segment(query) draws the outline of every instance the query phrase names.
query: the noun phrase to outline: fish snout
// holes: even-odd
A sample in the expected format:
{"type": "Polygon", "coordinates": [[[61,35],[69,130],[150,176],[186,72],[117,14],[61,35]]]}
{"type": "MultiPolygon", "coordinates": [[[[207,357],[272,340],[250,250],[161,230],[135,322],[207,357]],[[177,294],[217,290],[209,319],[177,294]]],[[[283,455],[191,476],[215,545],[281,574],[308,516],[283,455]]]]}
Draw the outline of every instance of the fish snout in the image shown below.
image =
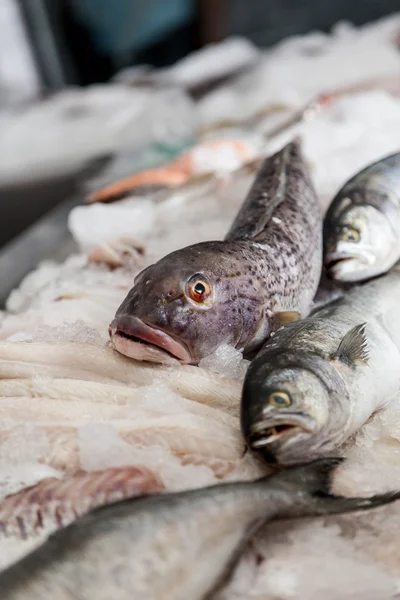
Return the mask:
{"type": "Polygon", "coordinates": [[[185,364],[189,364],[193,362],[190,353],[183,343],[175,339],[167,333],[146,323],[138,317],[127,314],[117,314],[109,327],[109,334],[114,348],[123,355],[139,360],[147,360],[152,362],[165,363],[175,363],[178,361],[185,364]]]}
{"type": "Polygon", "coordinates": [[[285,414],[260,415],[260,419],[254,422],[249,428],[247,436],[247,441],[251,449],[256,452],[264,452],[264,449],[272,450],[272,446],[294,438],[300,435],[308,435],[314,433],[317,428],[317,420],[305,413],[283,413],[285,414]]]}

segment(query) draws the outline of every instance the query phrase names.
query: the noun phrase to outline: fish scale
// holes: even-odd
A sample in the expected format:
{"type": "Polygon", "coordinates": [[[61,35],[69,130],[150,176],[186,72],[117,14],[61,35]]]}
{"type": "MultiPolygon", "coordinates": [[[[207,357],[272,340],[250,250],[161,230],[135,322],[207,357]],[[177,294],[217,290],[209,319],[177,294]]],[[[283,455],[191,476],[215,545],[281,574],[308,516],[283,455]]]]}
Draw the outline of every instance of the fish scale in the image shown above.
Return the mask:
{"type": "Polygon", "coordinates": [[[265,159],[247,196],[224,241],[203,242],[171,253],[138,275],[131,290],[119,308],[110,327],[110,335],[115,348],[121,353],[133,358],[158,362],[177,362],[196,364],[224,343],[249,352],[259,348],[272,332],[284,323],[308,314],[319,282],[322,265],[322,214],[307,166],[301,154],[300,141],[296,139],[275,154],[265,159]]]}
{"type": "Polygon", "coordinates": [[[286,465],[320,457],[336,450],[370,418],[372,414],[387,405],[400,388],[400,320],[398,306],[400,295],[400,268],[396,267],[386,275],[354,288],[342,297],[314,313],[306,319],[290,324],[276,333],[264,346],[250,366],[245,378],[241,407],[242,430],[251,449],[262,454],[267,462],[275,462],[286,465]],[[281,407],[276,404],[276,397],[283,402],[281,407]]]}
{"type": "Polygon", "coordinates": [[[254,482],[236,482],[174,494],[164,494],[120,502],[94,511],[68,527],[57,532],[39,548],[0,574],[1,600],[94,600],[134,600],[204,600],[225,583],[237,561],[246,542],[255,530],[268,520],[306,517],[369,509],[399,499],[400,493],[391,493],[369,498],[346,498],[329,495],[331,473],[338,463],[338,459],[324,459],[311,464],[290,469],[254,482]]]}
{"type": "Polygon", "coordinates": [[[400,153],[396,153],[371,164],[355,175],[341,188],[332,201],[325,217],[324,226],[324,262],[329,276],[339,281],[362,281],[384,273],[400,259],[400,153]]]}

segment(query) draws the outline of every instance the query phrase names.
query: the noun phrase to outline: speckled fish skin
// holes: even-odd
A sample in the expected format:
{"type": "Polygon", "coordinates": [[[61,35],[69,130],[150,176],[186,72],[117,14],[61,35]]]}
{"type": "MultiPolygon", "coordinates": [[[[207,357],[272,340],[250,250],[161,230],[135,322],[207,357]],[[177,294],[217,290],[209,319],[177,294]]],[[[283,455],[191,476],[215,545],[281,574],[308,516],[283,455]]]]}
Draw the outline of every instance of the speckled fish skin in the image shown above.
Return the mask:
{"type": "Polygon", "coordinates": [[[337,459],[327,459],[291,469],[255,482],[225,484],[182,493],[153,496],[123,502],[97,510],[50,537],[44,545],[0,574],[1,600],[114,600],[203,600],[224,583],[239,557],[241,549],[253,531],[268,520],[332,514],[371,508],[397,499],[400,495],[395,493],[369,498],[345,498],[329,495],[331,472],[338,463],[337,459]]]}
{"type": "Polygon", "coordinates": [[[250,366],[244,382],[241,404],[241,421],[242,431],[250,448],[261,455],[267,462],[289,465],[336,453],[342,444],[366,422],[373,413],[387,405],[400,388],[400,270],[396,266],[389,274],[352,289],[345,296],[321,309],[302,321],[292,323],[278,331],[264,346],[250,366]]]}
{"type": "Polygon", "coordinates": [[[400,258],[400,152],[386,157],[368,166],[350,179],[339,191],[333,200],[327,212],[324,222],[324,262],[329,276],[338,281],[353,282],[362,281],[387,272],[400,258]]]}
{"type": "Polygon", "coordinates": [[[279,313],[298,313],[303,316],[307,315],[317,288],[322,266],[322,217],[318,200],[307,167],[301,155],[300,143],[298,138],[265,160],[243,205],[224,241],[213,241],[196,244],[171,253],[139,274],[132,289],[119,308],[110,327],[110,335],[116,350],[130,357],[161,362],[176,359],[183,363],[196,364],[224,343],[249,351],[259,348],[272,331],[279,326],[279,313]],[[208,297],[200,302],[194,300],[190,294],[198,281],[209,291],[208,297]]]}

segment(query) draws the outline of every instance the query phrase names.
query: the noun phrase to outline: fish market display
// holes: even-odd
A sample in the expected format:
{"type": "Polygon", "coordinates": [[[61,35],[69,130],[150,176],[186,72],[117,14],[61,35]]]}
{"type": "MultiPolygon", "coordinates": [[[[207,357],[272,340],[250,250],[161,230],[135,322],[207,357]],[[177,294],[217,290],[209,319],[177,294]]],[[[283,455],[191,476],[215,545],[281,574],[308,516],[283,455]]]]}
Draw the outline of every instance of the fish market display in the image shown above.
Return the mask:
{"type": "Polygon", "coordinates": [[[255,158],[257,154],[256,149],[247,141],[228,139],[206,141],[195,147],[167,165],[138,173],[109,185],[102,189],[89,195],[88,202],[108,202],[117,200],[134,192],[138,193],[142,189],[161,189],[180,185],[184,183],[192,176],[204,174],[220,170],[224,171],[233,170],[240,167],[244,163],[250,161],[255,158]]]}
{"type": "Polygon", "coordinates": [[[214,590],[222,585],[237,560],[238,552],[255,528],[268,520],[294,518],[369,509],[399,499],[400,493],[386,494],[369,498],[348,498],[333,496],[328,493],[330,472],[338,461],[330,459],[291,469],[252,483],[234,483],[173,495],[162,495],[118,503],[94,512],[71,526],[55,534],[40,548],[0,575],[0,586],[4,600],[16,600],[28,597],[32,600],[54,600],[79,597],[83,600],[118,597],[122,600],[137,597],[155,600],[162,598],[174,600],[203,600],[214,590]]]}
{"type": "Polygon", "coordinates": [[[400,154],[398,153],[387,157],[367,167],[347,182],[334,198],[325,217],[324,228],[324,262],[329,276],[339,281],[361,281],[382,274],[392,267],[400,259],[400,154]]]}
{"type": "Polygon", "coordinates": [[[338,300],[317,311],[305,320],[288,325],[267,342],[249,368],[244,384],[241,410],[242,430],[252,449],[262,454],[267,461],[290,464],[328,454],[336,449],[365,423],[373,413],[386,406],[400,389],[400,322],[397,316],[400,293],[400,271],[395,267],[390,273],[360,287],[354,288],[338,300]]]}
{"type": "Polygon", "coordinates": [[[96,84],[85,88],[71,87],[49,97],[45,101],[14,107],[0,112],[0,182],[6,186],[22,182],[41,182],[48,177],[54,178],[77,173],[83,167],[106,157],[111,159],[120,153],[137,153],[155,143],[173,146],[193,139],[197,123],[197,111],[192,101],[182,90],[170,87],[154,91],[138,87],[134,89],[118,84],[96,84]],[[28,139],[36,139],[35,152],[31,151],[28,139]]]}
{"type": "Polygon", "coordinates": [[[206,242],[176,251],[143,271],[136,277],[134,286],[119,308],[109,329],[114,347],[123,354],[138,359],[165,363],[178,360],[183,363],[195,364],[225,343],[247,352],[258,348],[267,337],[285,321],[307,315],[319,281],[321,269],[322,222],[319,204],[306,166],[301,155],[299,141],[296,140],[265,160],[243,205],[224,241],[206,242]]]}
{"type": "Polygon", "coordinates": [[[77,518],[99,506],[112,503],[126,498],[163,491],[164,487],[160,481],[148,470],[135,467],[124,467],[89,473],[78,473],[72,477],[44,479],[36,485],[9,496],[0,503],[0,527],[2,535],[11,536],[15,531],[17,536],[25,539],[43,530],[47,533],[53,529],[64,527],[77,518]]]}
{"type": "MultiPolygon", "coordinates": [[[[108,155],[110,162],[84,185],[82,204],[71,210],[67,223],[77,251],[63,263],[46,259],[10,295],[0,317],[0,523],[0,566],[4,570],[38,546],[55,530],[96,506],[153,489],[175,492],[223,483],[254,480],[274,471],[259,452],[246,451],[239,420],[241,389],[248,365],[240,349],[225,341],[199,360],[199,367],[178,364],[162,365],[127,358],[110,348],[108,326],[139,272],[179,249],[210,240],[223,240],[235,219],[266,156],[273,156],[299,135],[306,169],[310,172],[323,214],[336,194],[357,172],[399,151],[400,109],[399,14],[359,28],[341,23],[329,34],[316,32],[287,40],[271,48],[258,51],[240,76],[234,75],[233,54],[228,45],[231,78],[192,101],[179,91],[163,87],[164,72],[145,70],[146,88],[130,80],[132,88],[93,86],[83,93],[72,90],[10,116],[0,111],[2,161],[1,180],[12,181],[85,170],[87,160],[108,155]],[[83,197],[135,173],[136,180],[125,199],[87,204],[83,197]],[[151,178],[164,170],[168,178],[183,156],[190,159],[181,184],[156,184],[151,178]],[[39,141],[39,153],[33,154],[27,136],[39,141]]],[[[335,472],[332,490],[339,496],[358,497],[391,492],[400,476],[400,394],[387,395],[397,368],[397,284],[385,287],[381,279],[371,282],[382,287],[352,289],[352,282],[325,281],[308,307],[329,322],[343,305],[341,300],[319,312],[336,295],[360,302],[357,320],[344,316],[327,342],[319,329],[307,338],[307,349],[314,343],[336,357],[333,363],[324,355],[319,364],[343,372],[351,403],[344,394],[339,409],[310,414],[301,426],[325,422],[320,434],[347,459],[335,472]],[[338,361],[356,347],[339,343],[349,330],[366,323],[352,340],[368,343],[353,368],[338,361]],[[353,427],[354,433],[341,443],[353,427]]],[[[395,600],[399,591],[400,553],[398,541],[400,522],[399,502],[367,512],[268,523],[244,545],[230,581],[213,595],[213,600],[395,600]]],[[[194,53],[195,74],[182,62],[184,88],[209,78],[194,53]]],[[[303,344],[299,321],[276,333],[269,344],[291,336],[303,344]]],[[[379,186],[393,199],[393,179],[388,170],[380,170],[379,186]]],[[[293,444],[304,461],[312,458],[303,440],[313,437],[306,433],[293,444]]],[[[320,387],[310,372],[306,392],[311,405],[320,387]]],[[[215,73],[225,68],[208,47],[205,57],[215,73]]],[[[271,256],[281,281],[288,272],[271,256]]],[[[212,337],[222,330],[219,323],[206,326],[212,337]]],[[[245,278],[243,293],[253,295],[245,278]]],[[[291,436],[275,425],[276,435],[291,436]]]]}

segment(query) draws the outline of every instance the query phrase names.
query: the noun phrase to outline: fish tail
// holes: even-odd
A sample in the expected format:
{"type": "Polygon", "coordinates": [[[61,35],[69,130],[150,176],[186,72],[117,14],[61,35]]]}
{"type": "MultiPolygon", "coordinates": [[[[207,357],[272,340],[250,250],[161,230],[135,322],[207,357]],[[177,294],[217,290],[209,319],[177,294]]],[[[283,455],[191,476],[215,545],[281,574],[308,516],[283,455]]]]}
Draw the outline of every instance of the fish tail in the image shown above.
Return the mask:
{"type": "Polygon", "coordinates": [[[354,497],[350,498],[332,495],[320,496],[319,501],[319,510],[314,513],[319,515],[328,514],[344,513],[348,512],[367,510],[388,504],[400,499],[400,491],[396,491],[367,497],[354,497]]]}
{"type": "Polygon", "coordinates": [[[293,466],[279,472],[272,476],[286,485],[291,485],[296,488],[300,488],[307,491],[310,495],[317,494],[329,494],[334,470],[342,463],[344,459],[339,457],[331,457],[327,458],[319,459],[309,463],[293,466]]]}
{"type": "Polygon", "coordinates": [[[333,495],[330,491],[333,474],[336,468],[343,462],[344,458],[325,458],[303,465],[290,468],[275,475],[280,481],[279,485],[283,484],[285,488],[292,487],[293,499],[293,505],[288,508],[284,516],[286,518],[305,516],[312,516],[351,512],[356,511],[367,510],[393,502],[400,499],[400,491],[394,491],[369,497],[345,497],[333,495]],[[299,497],[299,491],[304,493],[299,497]]]}

